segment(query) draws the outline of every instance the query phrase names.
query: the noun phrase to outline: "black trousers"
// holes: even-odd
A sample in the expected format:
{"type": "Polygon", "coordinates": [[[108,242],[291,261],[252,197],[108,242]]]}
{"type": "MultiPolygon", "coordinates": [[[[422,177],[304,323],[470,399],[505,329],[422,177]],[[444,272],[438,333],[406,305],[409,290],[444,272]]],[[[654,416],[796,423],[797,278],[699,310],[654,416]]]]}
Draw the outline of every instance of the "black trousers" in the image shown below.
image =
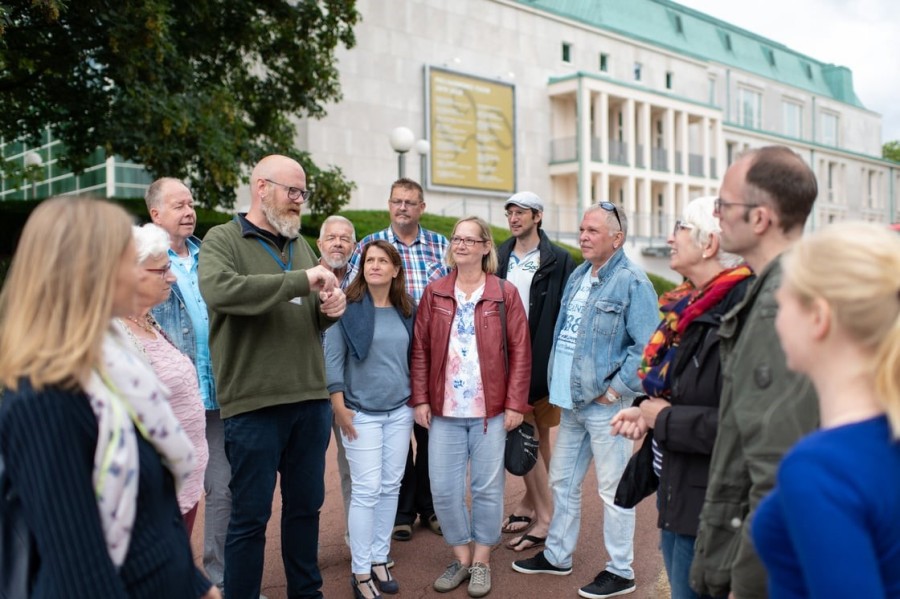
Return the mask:
{"type": "Polygon", "coordinates": [[[399,497],[395,525],[407,524],[412,525],[418,515],[424,523],[434,512],[428,468],[428,429],[414,423],[413,431],[417,446],[415,458],[412,443],[410,445],[399,497]]]}

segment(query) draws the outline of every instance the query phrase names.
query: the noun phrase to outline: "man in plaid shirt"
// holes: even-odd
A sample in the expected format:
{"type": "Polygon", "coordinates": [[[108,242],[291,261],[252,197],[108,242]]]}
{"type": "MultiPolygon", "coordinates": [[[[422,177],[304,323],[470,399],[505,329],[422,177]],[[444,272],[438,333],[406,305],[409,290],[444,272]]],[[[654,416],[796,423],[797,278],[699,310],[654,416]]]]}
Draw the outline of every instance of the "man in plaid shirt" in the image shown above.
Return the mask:
{"type": "MultiPolygon", "coordinates": [[[[416,182],[407,178],[400,178],[392,184],[388,206],[391,222],[388,228],[367,236],[360,241],[349,263],[345,282],[352,281],[360,270],[359,262],[362,248],[369,242],[377,239],[386,240],[396,247],[402,259],[408,291],[417,304],[427,284],[445,275],[449,272],[443,261],[448,244],[447,238],[440,234],[423,228],[418,224],[426,206],[424,200],[422,187],[416,182]]],[[[440,535],[440,526],[434,514],[428,471],[428,430],[416,424],[414,430],[417,447],[417,454],[414,461],[411,444],[402,484],[393,534],[394,540],[407,541],[411,539],[413,525],[418,514],[421,524],[440,535]]]]}
{"type": "Polygon", "coordinates": [[[407,178],[400,178],[392,184],[388,207],[392,224],[387,228],[367,236],[360,241],[350,260],[346,277],[348,282],[354,279],[360,268],[359,261],[362,248],[368,243],[374,240],[386,240],[396,247],[402,258],[407,284],[407,290],[417,304],[428,283],[448,273],[443,261],[448,243],[447,239],[441,234],[423,228],[418,224],[426,206],[424,201],[422,187],[416,182],[407,178]]]}

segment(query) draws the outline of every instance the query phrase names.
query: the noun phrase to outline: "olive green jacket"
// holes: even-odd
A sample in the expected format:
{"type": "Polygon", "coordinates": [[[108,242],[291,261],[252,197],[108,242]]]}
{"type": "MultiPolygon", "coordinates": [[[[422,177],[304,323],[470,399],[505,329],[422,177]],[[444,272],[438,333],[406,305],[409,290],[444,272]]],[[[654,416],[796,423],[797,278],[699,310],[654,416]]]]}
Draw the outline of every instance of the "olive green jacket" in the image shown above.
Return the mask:
{"type": "Polygon", "coordinates": [[[724,596],[732,590],[739,599],[767,598],[767,574],[754,550],[750,536],[751,519],[760,501],[775,485],[777,468],[783,456],[801,437],[817,428],[819,419],[816,395],[807,377],[789,371],[775,329],[776,303],[774,293],[780,285],[782,270],[779,256],[763,269],[743,300],[726,315],[720,327],[723,381],[717,437],[711,458],[709,483],[701,515],[690,579],[691,585],[701,595],[724,596]]]}
{"type": "Polygon", "coordinates": [[[222,419],[276,405],[328,398],[321,335],[335,320],[321,313],[318,294],[311,291],[306,271],[319,263],[308,243],[301,236],[289,241],[281,252],[274,243],[259,234],[241,215],[229,222],[209,229],[201,248],[199,267],[199,287],[209,312],[209,345],[222,419]]]}

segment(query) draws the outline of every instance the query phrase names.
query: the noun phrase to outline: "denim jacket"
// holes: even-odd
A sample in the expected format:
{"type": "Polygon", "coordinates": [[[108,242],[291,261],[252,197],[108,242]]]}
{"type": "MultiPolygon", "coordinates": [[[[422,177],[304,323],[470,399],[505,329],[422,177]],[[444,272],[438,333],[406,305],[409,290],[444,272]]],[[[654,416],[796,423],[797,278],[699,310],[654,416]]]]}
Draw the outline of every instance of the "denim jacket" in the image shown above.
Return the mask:
{"type": "MultiPolygon", "coordinates": [[[[640,380],[637,374],[644,346],[654,331],[658,322],[657,296],[651,283],[642,270],[627,258],[623,250],[618,250],[597,272],[598,281],[593,283],[578,330],[571,375],[571,392],[574,405],[588,403],[604,394],[610,387],[626,401],[642,393],[640,380]]],[[[562,306],[555,326],[553,347],[548,366],[548,378],[552,377],[556,343],[562,328],[566,322],[570,300],[580,285],[583,277],[592,267],[591,262],[583,262],[569,277],[562,299],[562,306]]]]}
{"type": "MultiPolygon", "coordinates": [[[[181,290],[177,284],[173,284],[169,298],[164,302],[152,308],[151,312],[171,342],[183,353],[188,356],[198,370],[198,379],[202,382],[204,378],[197,363],[196,336],[185,303],[181,290]]],[[[204,391],[208,393],[201,393],[204,397],[204,408],[208,410],[218,410],[219,406],[216,397],[215,381],[210,364],[208,362],[205,380],[209,381],[209,388],[204,391]]]]}

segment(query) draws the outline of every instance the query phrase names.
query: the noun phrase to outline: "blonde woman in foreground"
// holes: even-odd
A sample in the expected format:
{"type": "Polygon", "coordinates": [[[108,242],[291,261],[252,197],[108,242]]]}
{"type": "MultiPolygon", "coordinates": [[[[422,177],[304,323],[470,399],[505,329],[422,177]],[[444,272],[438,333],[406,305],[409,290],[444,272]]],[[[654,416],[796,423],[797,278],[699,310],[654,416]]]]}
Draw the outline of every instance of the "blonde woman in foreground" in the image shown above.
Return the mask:
{"type": "Polygon", "coordinates": [[[830,226],[800,241],[785,259],[783,284],[776,294],[779,307],[775,325],[790,368],[809,376],[818,394],[822,429],[803,439],[786,455],[779,469],[776,488],[760,505],[752,525],[754,542],[769,574],[769,594],[773,599],[803,597],[900,597],[900,393],[900,236],[881,225],[847,223],[830,226]]]}
{"type": "Polygon", "coordinates": [[[193,470],[194,450],[166,402],[167,394],[148,364],[130,349],[130,342],[111,328],[111,318],[136,312],[135,291],[139,274],[129,215],[120,207],[105,201],[67,197],[43,201],[33,212],[25,226],[0,299],[0,445],[10,489],[21,498],[20,511],[36,550],[36,565],[26,588],[13,591],[15,597],[192,599],[221,597],[218,591],[195,567],[176,498],[176,490],[193,470]]]}

